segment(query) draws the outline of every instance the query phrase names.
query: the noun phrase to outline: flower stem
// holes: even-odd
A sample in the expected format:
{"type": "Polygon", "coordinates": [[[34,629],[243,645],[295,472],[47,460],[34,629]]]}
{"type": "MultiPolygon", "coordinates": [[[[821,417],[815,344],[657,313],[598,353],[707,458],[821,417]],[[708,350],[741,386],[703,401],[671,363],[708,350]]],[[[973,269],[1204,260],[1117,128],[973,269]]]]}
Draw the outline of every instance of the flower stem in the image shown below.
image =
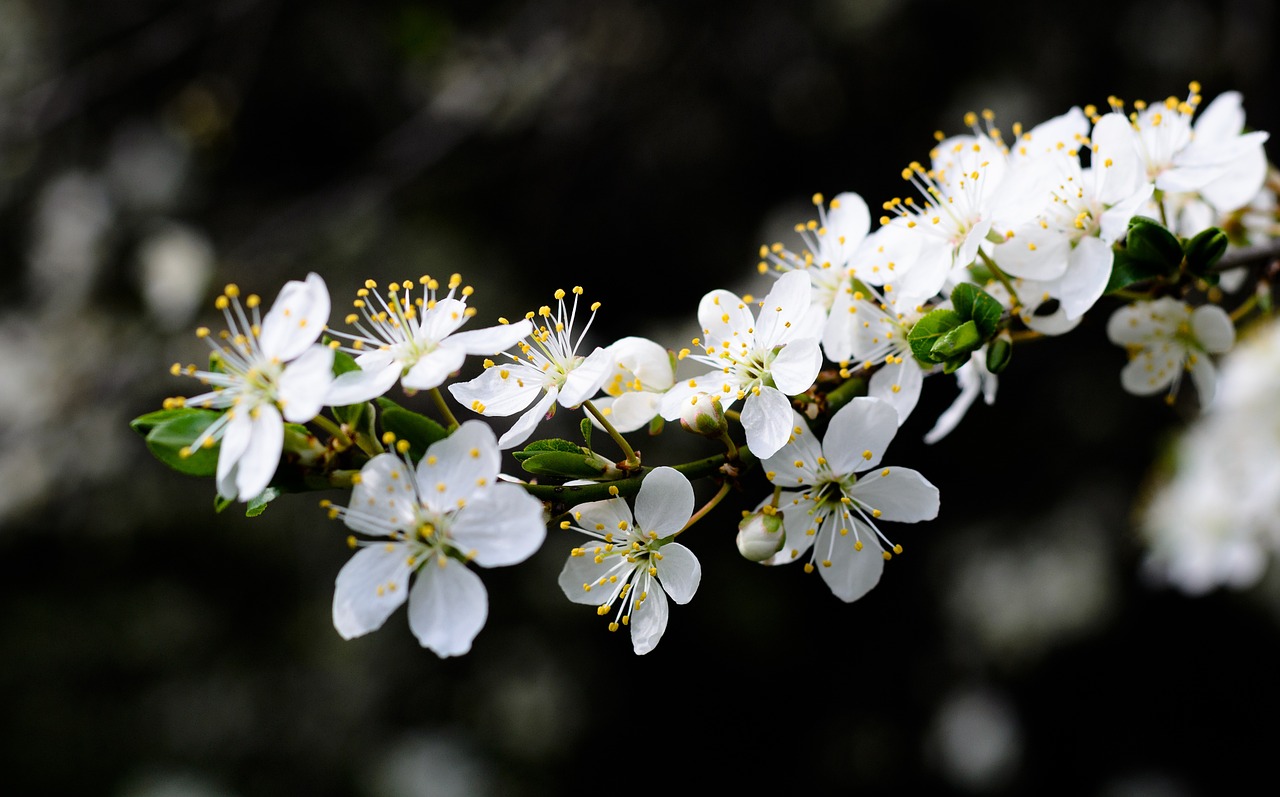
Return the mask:
{"type": "Polygon", "coordinates": [[[718,505],[728,493],[731,486],[729,481],[725,480],[720,486],[717,492],[708,502],[708,503],[694,513],[683,527],[672,535],[673,538],[678,536],[697,522],[718,505]]]}
{"type": "Polygon", "coordinates": [[[637,470],[640,466],[640,459],[626,440],[591,401],[583,401],[583,408],[596,419],[609,434],[625,455],[625,460],[621,467],[625,471],[637,470]]]}
{"type": "Polygon", "coordinates": [[[444,417],[446,421],[447,428],[451,432],[457,428],[460,424],[450,410],[439,388],[437,387],[430,390],[430,395],[437,408],[444,417]]]}
{"type": "Polygon", "coordinates": [[[1020,304],[1020,301],[1009,277],[1002,271],[991,257],[979,247],[978,253],[986,265],[1005,288],[1010,295],[1011,299],[1014,304],[1020,304]]]}
{"type": "Polygon", "coordinates": [[[322,428],[335,438],[339,445],[341,450],[345,450],[353,445],[353,440],[342,427],[330,419],[322,415],[317,415],[313,420],[314,423],[322,428]]]}

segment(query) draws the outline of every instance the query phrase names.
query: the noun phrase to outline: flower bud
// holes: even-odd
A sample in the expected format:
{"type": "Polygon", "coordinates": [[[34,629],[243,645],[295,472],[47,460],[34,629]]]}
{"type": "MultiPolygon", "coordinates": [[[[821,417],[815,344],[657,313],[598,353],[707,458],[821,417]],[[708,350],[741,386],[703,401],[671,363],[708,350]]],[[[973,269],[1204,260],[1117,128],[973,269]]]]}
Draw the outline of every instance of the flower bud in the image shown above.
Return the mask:
{"type": "Polygon", "coordinates": [[[728,427],[719,396],[705,393],[697,393],[684,403],[680,416],[680,422],[684,429],[693,433],[712,438],[718,438],[726,432],[728,427]]]}
{"type": "Polygon", "coordinates": [[[760,562],[769,558],[781,549],[785,540],[782,517],[772,507],[766,507],[759,511],[746,515],[739,524],[739,531],[736,538],[738,548],[743,557],[751,561],[760,562]]]}

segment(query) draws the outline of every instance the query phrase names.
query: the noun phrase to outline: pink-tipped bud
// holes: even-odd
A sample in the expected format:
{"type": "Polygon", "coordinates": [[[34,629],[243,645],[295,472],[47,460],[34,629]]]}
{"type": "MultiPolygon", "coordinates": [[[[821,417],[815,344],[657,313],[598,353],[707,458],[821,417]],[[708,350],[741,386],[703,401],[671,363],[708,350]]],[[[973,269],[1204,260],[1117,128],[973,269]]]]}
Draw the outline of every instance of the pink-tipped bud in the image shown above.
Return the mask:
{"type": "Polygon", "coordinates": [[[719,438],[727,431],[728,425],[721,405],[719,396],[705,393],[698,393],[685,400],[680,416],[680,422],[683,428],[693,433],[712,438],[719,438]]]}
{"type": "Polygon", "coordinates": [[[759,562],[769,559],[782,548],[785,540],[782,517],[774,511],[766,508],[746,516],[739,524],[739,529],[736,539],[738,548],[742,556],[751,561],[759,562]]]}

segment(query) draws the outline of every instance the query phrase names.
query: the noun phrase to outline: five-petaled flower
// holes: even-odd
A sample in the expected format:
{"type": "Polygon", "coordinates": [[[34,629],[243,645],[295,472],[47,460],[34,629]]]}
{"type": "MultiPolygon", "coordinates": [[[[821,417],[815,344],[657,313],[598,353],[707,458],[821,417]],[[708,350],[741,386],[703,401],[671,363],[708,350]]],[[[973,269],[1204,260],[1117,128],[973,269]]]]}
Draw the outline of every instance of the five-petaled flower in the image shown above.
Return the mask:
{"type": "Polygon", "coordinates": [[[465,383],[450,385],[449,390],[454,398],[478,413],[488,416],[506,416],[525,410],[523,414],[498,440],[500,448],[505,449],[519,445],[528,439],[540,421],[554,411],[557,402],[568,409],[576,408],[599,390],[612,371],[612,354],[599,346],[584,358],[576,353],[586,335],[599,303],[591,305],[592,315],[576,339],[573,335],[578,299],[583,289],[575,286],[572,307],[566,308],[563,290],[556,290],[557,310],[553,313],[549,306],[543,306],[537,313],[529,312],[525,319],[533,324],[529,342],[522,340],[518,342],[520,354],[506,353],[511,362],[498,364],[486,360],[484,373],[465,383]],[[538,327],[535,317],[543,319],[538,327]]]}
{"type": "Polygon", "coordinates": [[[576,603],[596,605],[599,615],[615,614],[608,627],[614,632],[622,625],[630,626],[634,653],[643,655],[656,647],[667,626],[669,610],[667,597],[682,605],[691,600],[701,580],[701,565],[690,549],[671,539],[687,525],[694,508],[694,490],[686,477],[671,467],[657,467],[646,476],[637,495],[634,518],[625,498],[618,497],[580,504],[573,511],[573,520],[562,523],[562,528],[578,530],[594,538],[595,542],[573,548],[558,581],[567,598],[576,603]]]}
{"type": "Polygon", "coordinates": [[[359,550],[341,570],[336,580],[333,608],[333,625],[348,640],[380,628],[388,616],[407,599],[410,628],[421,644],[443,657],[465,654],[487,619],[488,596],[481,580],[466,564],[472,560],[484,568],[517,564],[536,552],[546,535],[542,503],[516,484],[499,481],[501,457],[492,429],[479,420],[463,423],[453,434],[431,445],[415,469],[395,454],[379,454],[362,468],[347,508],[326,503],[331,515],[370,540],[349,539],[359,550]]]}
{"type": "Polygon", "coordinates": [[[1109,318],[1107,330],[1110,341],[1129,350],[1130,360],[1120,374],[1124,390],[1137,395],[1150,395],[1167,389],[1166,402],[1173,403],[1184,371],[1190,372],[1202,406],[1207,406],[1213,401],[1216,385],[1216,368],[1208,355],[1226,353],[1235,342],[1234,325],[1226,312],[1216,305],[1203,305],[1194,309],[1182,301],[1171,297],[1165,297],[1152,301],[1138,301],[1120,308],[1109,318]]]}
{"type": "Polygon", "coordinates": [[[889,542],[877,525],[877,521],[916,522],[936,518],[939,506],[938,489],[914,469],[880,466],[881,457],[899,428],[895,408],[880,399],[863,397],[854,399],[833,415],[821,443],[798,413],[793,413],[792,439],[773,456],[762,461],[768,478],[783,490],[779,504],[786,536],[781,550],[763,563],[780,564],[796,560],[811,550],[805,569],[811,572],[816,561],[822,577],[836,596],[849,603],[861,597],[878,583],[886,560],[902,548],[889,542]]]}
{"type": "Polygon", "coordinates": [[[283,450],[284,422],[304,423],[313,419],[321,409],[332,378],[333,350],[316,342],[328,321],[330,299],[323,278],[312,272],[304,281],[288,281],[265,317],[260,315],[260,297],[250,294],[242,305],[237,285],[228,285],[215,304],[224,313],[227,329],[215,337],[204,326],[196,332],[212,346],[214,367],[207,370],[175,365],[171,372],[196,377],[213,389],[201,395],[167,400],[166,405],[226,409],[183,453],[220,442],[215,487],[222,498],[248,501],[265,491],[276,471],[283,450]]]}
{"type": "Polygon", "coordinates": [[[359,312],[349,314],[344,321],[355,326],[356,334],[329,330],[332,336],[351,341],[343,350],[355,354],[360,369],[338,375],[329,392],[326,403],[337,406],[359,403],[383,395],[398,379],[406,392],[436,388],[461,367],[467,355],[493,355],[510,347],[530,333],[533,324],[527,320],[475,330],[457,331],[476,312],[465,304],[472,291],[469,285],[461,288],[461,275],[455,274],[449,279],[447,295],[437,298],[438,281],[426,275],[419,280],[424,295],[414,299],[412,281],[391,284],[385,299],[376,292],[377,284],[370,279],[359,292],[354,304],[359,312]]]}
{"type": "Polygon", "coordinates": [[[740,399],[744,401],[741,417],[747,444],[761,458],[772,454],[787,441],[790,431],[791,403],[788,398],[810,389],[823,364],[819,336],[824,317],[811,309],[811,282],[805,271],[791,271],[780,275],[760,305],[759,318],[753,314],[749,300],[725,290],[714,290],[702,297],[697,314],[705,337],[693,340],[706,354],[685,354],[688,358],[712,367],[712,371],[676,384],[663,398],[662,415],[667,420],[676,420],[695,393],[720,393],[725,411],[740,399]]]}

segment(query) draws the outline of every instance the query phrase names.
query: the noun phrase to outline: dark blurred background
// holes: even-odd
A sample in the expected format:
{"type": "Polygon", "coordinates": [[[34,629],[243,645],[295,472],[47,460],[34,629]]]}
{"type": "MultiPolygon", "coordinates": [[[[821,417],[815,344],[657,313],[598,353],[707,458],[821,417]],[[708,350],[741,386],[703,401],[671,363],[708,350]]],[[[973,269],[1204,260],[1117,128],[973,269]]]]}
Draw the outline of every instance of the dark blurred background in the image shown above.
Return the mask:
{"type": "MultiPolygon", "coordinates": [[[[1160,448],[1186,416],[1119,389],[1123,352],[1106,342],[1099,312],[1068,337],[1018,349],[993,406],[977,405],[954,435],[931,447],[920,439],[956,394],[953,378],[934,377],[885,461],[919,469],[942,490],[938,521],[887,529],[906,549],[867,598],[846,606],[798,567],[767,569],[740,559],[732,542],[738,511],[765,494],[752,480],[688,537],[705,570],[695,601],[675,608],[659,649],[640,658],[590,610],[565,601],[554,580],[573,539],[556,535],[525,565],[483,572],[491,613],[469,656],[442,661],[413,640],[401,609],[379,633],[344,643],[329,620],[333,578],[348,556],[343,527],[325,519],[313,495],[285,495],[257,519],[213,511],[213,484],[173,473],[151,457],[127,421],[193,386],[168,376],[169,363],[202,357],[194,326],[217,323],[211,300],[227,281],[265,296],[314,269],[329,283],[336,322],[362,281],[463,273],[483,324],[550,302],[552,290],[580,285],[603,306],[591,334],[598,344],[639,333],[678,349],[705,290],[764,293],[755,252],[812,215],[811,194],[859,191],[872,206],[903,191],[900,168],[926,156],[935,130],[959,134],[964,111],[992,108],[1000,125],[1032,125],[1077,105],[1181,95],[1198,79],[1206,98],[1239,89],[1252,127],[1278,130],[1274,3],[1128,0],[1094,11],[897,0],[709,3],[264,0],[0,0],[0,632],[0,782],[7,794],[136,797],[521,795],[670,790],[687,777],[729,793],[1174,796],[1237,794],[1254,778],[1272,779],[1280,591],[1271,578],[1252,590],[1191,598],[1143,582],[1132,517],[1160,448]]],[[[673,432],[638,445],[652,456],[698,444],[673,432]]]]}

